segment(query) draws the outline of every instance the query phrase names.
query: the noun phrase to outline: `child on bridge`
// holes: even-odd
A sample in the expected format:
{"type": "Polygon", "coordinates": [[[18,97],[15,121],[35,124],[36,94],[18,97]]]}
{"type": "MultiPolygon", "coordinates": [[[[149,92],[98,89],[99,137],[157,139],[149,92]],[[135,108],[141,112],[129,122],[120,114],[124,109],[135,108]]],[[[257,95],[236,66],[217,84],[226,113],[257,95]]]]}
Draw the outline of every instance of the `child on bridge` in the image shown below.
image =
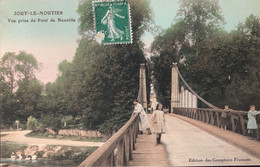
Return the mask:
{"type": "Polygon", "coordinates": [[[250,140],[254,140],[256,136],[256,131],[258,128],[258,126],[256,121],[256,117],[259,113],[260,115],[260,111],[256,111],[255,108],[255,107],[256,106],[252,105],[251,104],[250,109],[248,113],[248,119],[247,126],[249,138],[250,140]]]}
{"type": "Polygon", "coordinates": [[[228,113],[231,112],[229,111],[233,109],[229,109],[229,106],[227,105],[225,105],[224,110],[221,115],[221,122],[220,126],[221,124],[221,129],[226,130],[227,128],[227,123],[228,113]]]}
{"type": "Polygon", "coordinates": [[[161,134],[166,132],[166,128],[165,123],[166,122],[164,112],[162,111],[163,107],[162,104],[158,103],[156,107],[156,109],[152,114],[152,118],[151,118],[154,124],[154,131],[156,135],[156,145],[157,145],[161,143],[161,134]]]}

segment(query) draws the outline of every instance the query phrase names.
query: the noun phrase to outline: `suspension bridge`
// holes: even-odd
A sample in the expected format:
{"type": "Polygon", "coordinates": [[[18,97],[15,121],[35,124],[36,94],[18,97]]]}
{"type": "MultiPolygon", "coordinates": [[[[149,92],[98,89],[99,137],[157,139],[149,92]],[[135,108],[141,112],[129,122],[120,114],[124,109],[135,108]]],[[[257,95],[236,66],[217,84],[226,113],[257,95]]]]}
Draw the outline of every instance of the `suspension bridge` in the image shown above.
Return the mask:
{"type": "MultiPolygon", "coordinates": [[[[243,166],[250,165],[260,165],[260,131],[258,128],[255,140],[249,140],[247,132],[247,112],[243,111],[229,110],[228,121],[229,125],[226,130],[221,129],[221,114],[228,111],[221,109],[208,102],[197,94],[186,82],[179,71],[177,65],[173,63],[172,72],[171,105],[170,113],[166,113],[166,123],[167,133],[162,135],[162,144],[156,146],[156,139],[155,134],[149,135],[145,134],[139,134],[138,126],[139,116],[135,115],[115,134],[105,143],[100,147],[78,166],[89,166],[224,166],[239,165],[243,166]],[[198,99],[210,108],[197,108],[197,102],[198,99]],[[179,90],[179,77],[187,90],[183,87],[179,90]]],[[[145,72],[144,64],[142,64],[140,70],[139,101],[147,111],[145,72]]],[[[150,121],[151,129],[153,132],[153,125],[150,121]]],[[[147,115],[151,118],[151,113],[147,115]]],[[[258,126],[260,129],[260,124],[258,121],[258,126]]]]}

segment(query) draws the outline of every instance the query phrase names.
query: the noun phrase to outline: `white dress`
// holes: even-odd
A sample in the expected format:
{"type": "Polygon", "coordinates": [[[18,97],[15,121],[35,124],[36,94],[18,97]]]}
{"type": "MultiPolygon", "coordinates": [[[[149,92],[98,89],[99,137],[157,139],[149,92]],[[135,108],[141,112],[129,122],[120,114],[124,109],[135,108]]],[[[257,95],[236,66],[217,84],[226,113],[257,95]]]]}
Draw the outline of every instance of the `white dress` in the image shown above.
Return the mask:
{"type": "Polygon", "coordinates": [[[139,124],[139,130],[142,131],[147,129],[151,127],[150,126],[147,114],[146,113],[141,104],[137,104],[135,107],[134,112],[133,110],[133,115],[137,113],[141,113],[139,115],[140,119],[139,124]]]}

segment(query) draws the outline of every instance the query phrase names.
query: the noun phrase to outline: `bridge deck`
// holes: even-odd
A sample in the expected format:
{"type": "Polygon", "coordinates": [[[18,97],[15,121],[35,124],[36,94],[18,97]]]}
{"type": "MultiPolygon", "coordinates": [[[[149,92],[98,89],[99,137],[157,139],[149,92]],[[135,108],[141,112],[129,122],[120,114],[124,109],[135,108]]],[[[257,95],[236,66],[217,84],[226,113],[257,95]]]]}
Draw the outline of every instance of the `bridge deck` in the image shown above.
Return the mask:
{"type": "Polygon", "coordinates": [[[166,118],[167,118],[167,133],[162,139],[165,145],[166,149],[168,153],[170,164],[174,166],[187,166],[224,165],[253,165],[260,164],[260,142],[256,141],[248,140],[246,136],[239,135],[229,131],[223,131],[220,129],[211,125],[195,120],[182,116],[173,114],[169,114],[166,118]]]}
{"type": "Polygon", "coordinates": [[[182,116],[173,114],[169,114],[166,116],[167,122],[167,132],[162,138],[163,145],[155,146],[155,135],[145,135],[138,135],[136,146],[136,149],[133,153],[133,160],[129,162],[129,166],[199,166],[243,165],[260,165],[260,142],[256,141],[248,140],[246,136],[239,135],[229,131],[223,131],[218,128],[199,121],[182,116]]]}
{"type": "MultiPolygon", "coordinates": [[[[133,160],[129,161],[129,166],[169,166],[169,163],[167,154],[165,148],[163,144],[155,145],[156,143],[156,136],[155,134],[149,135],[148,136],[146,131],[145,130],[143,135],[138,135],[138,137],[136,143],[136,150],[133,151],[133,160]]],[[[151,131],[152,130],[153,132],[153,125],[150,118],[151,131]]],[[[151,117],[151,114],[148,114],[149,118],[151,117]]]]}
{"type": "Polygon", "coordinates": [[[147,135],[146,133],[142,135],[138,135],[138,136],[136,144],[136,150],[133,151],[133,160],[129,162],[129,166],[169,166],[168,159],[164,146],[161,144],[157,146],[155,146],[155,134],[151,135],[147,135]]]}

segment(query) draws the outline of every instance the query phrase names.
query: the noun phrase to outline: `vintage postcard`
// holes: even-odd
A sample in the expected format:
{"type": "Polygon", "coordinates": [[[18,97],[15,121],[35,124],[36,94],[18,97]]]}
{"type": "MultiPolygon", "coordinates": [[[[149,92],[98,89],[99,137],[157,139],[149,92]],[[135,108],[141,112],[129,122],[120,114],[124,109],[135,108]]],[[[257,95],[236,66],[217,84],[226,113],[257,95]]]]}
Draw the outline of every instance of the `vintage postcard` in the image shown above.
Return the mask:
{"type": "Polygon", "coordinates": [[[146,166],[260,166],[260,132],[258,92],[260,92],[258,83],[260,59],[260,0],[118,0],[0,0],[0,107],[1,129],[0,166],[54,166],[52,167],[87,165],[86,158],[93,154],[98,159],[92,165],[101,161],[103,165],[146,166]],[[241,106],[250,102],[256,105],[249,117],[247,113],[250,109],[243,113],[237,108],[226,115],[227,119],[221,118],[223,110],[201,109],[203,101],[195,96],[200,95],[206,98],[214,93],[220,96],[216,101],[211,101],[212,105],[220,106],[226,102],[222,95],[226,93],[235,94],[235,90],[240,92],[231,101],[231,105],[241,106]],[[162,103],[165,112],[166,132],[155,131],[157,121],[152,121],[152,113],[159,110],[158,103],[162,103]],[[146,90],[141,103],[142,117],[133,119],[134,104],[133,100],[137,98],[140,89],[146,90]],[[196,75],[186,80],[197,92],[193,94],[179,77],[177,66],[184,79],[195,73],[196,75]],[[142,121],[143,117],[147,118],[149,126],[143,129],[136,120],[142,121]],[[220,89],[213,87],[220,83],[227,84],[220,89]],[[171,86],[172,81],[180,82],[178,86],[171,86]],[[178,103],[172,111],[171,103],[178,103]],[[178,95],[172,101],[173,91],[178,95]],[[109,154],[101,147],[109,148],[109,154]],[[220,71],[213,75],[214,68],[220,71]],[[191,81],[202,82],[196,85],[191,81]],[[246,99],[243,93],[251,97],[246,99]],[[124,125],[129,126],[119,131],[124,125]],[[208,87],[209,93],[203,90],[208,87]],[[132,136],[138,133],[138,138],[132,136]],[[113,142],[107,142],[111,137],[113,142]],[[139,128],[140,131],[129,127],[139,128]],[[116,140],[112,137],[119,135],[116,140]],[[231,82],[234,77],[236,82],[231,82]],[[98,153],[92,154],[98,149],[98,153]]]}

